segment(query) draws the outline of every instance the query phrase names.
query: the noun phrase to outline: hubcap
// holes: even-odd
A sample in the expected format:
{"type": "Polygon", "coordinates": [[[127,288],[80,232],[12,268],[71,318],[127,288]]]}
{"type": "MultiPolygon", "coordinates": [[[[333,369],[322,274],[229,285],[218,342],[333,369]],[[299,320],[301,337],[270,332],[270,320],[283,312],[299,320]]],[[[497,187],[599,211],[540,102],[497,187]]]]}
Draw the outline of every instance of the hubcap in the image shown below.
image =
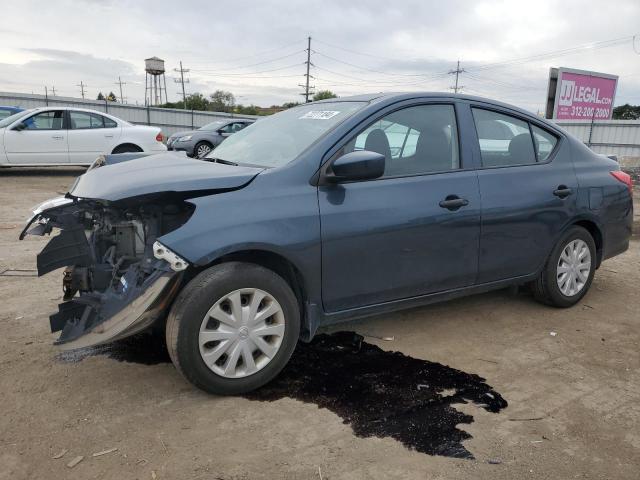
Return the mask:
{"type": "Polygon", "coordinates": [[[201,324],[199,336],[199,347],[202,358],[207,366],[215,373],[226,378],[239,378],[248,376],[264,368],[274,357],[280,348],[285,332],[285,320],[282,308],[273,296],[260,289],[247,288],[233,291],[216,302],[207,313],[201,324]]]}
{"type": "Polygon", "coordinates": [[[202,158],[208,154],[211,150],[211,149],[212,148],[205,144],[201,144],[197,149],[197,150],[196,154],[198,158],[202,158]]]}
{"type": "Polygon", "coordinates": [[[557,283],[563,295],[570,297],[579,293],[585,286],[589,277],[591,269],[591,255],[587,244],[583,240],[577,239],[567,244],[562,251],[557,266],[557,283]]]}

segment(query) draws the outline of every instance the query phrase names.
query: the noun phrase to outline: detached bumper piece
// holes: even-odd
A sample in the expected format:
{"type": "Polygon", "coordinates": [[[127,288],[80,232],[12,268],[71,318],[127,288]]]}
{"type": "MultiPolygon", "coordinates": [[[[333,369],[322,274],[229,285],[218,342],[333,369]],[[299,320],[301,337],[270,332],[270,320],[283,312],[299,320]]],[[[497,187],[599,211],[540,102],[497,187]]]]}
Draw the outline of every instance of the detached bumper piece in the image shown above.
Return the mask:
{"type": "Polygon", "coordinates": [[[36,258],[39,277],[65,266],[63,281],[64,301],[50,318],[51,332],[61,332],[55,343],[65,350],[82,348],[106,343],[133,335],[147,329],[164,314],[178,291],[185,271],[190,263],[156,240],[165,232],[184,223],[192,210],[182,205],[156,203],[152,204],[115,206],[98,202],[59,198],[44,203],[36,208],[21,235],[48,235],[55,229],[59,231],[36,258]]]}
{"type": "Polygon", "coordinates": [[[108,291],[104,293],[89,293],[60,304],[58,312],[50,316],[51,332],[61,331],[60,337],[55,343],[65,350],[74,349],[97,345],[127,337],[142,331],[152,325],[160,316],[174,297],[182,275],[159,270],[150,275],[140,286],[131,285],[126,287],[123,292],[108,291]]]}

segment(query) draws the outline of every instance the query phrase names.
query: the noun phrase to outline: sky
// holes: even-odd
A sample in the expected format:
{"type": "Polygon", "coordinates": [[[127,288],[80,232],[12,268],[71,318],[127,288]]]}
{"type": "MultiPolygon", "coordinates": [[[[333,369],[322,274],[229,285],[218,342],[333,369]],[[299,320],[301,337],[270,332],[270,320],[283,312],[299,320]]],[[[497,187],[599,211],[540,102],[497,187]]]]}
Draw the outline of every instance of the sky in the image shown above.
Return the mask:
{"type": "Polygon", "coordinates": [[[237,103],[265,106],[303,100],[300,84],[304,83],[307,37],[311,35],[311,84],[318,90],[330,89],[340,96],[383,91],[449,91],[456,79],[449,73],[460,59],[460,92],[498,99],[534,111],[544,110],[549,67],[568,67],[620,75],[615,104],[640,104],[640,0],[539,0],[533,1],[504,0],[471,1],[459,0],[334,0],[297,2],[276,0],[219,2],[200,0],[167,1],[163,0],[65,0],[47,1],[23,0],[4,4],[0,33],[0,91],[44,93],[45,88],[59,96],[80,97],[82,81],[87,99],[112,90],[119,98],[119,77],[123,83],[123,95],[128,103],[144,103],[145,91],[144,59],[155,55],[165,60],[168,101],[181,100],[178,68],[181,60],[187,72],[186,94],[197,92],[207,95],[219,89],[233,92],[237,103]]]}

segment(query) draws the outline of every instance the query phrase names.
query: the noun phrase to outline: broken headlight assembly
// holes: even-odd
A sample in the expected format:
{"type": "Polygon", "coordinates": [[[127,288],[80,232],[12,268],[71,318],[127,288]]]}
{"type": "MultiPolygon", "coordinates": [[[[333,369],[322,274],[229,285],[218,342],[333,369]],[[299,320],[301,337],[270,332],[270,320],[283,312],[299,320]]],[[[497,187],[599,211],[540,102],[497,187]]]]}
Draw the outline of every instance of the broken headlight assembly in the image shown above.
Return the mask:
{"type": "Polygon", "coordinates": [[[37,269],[40,276],[63,267],[63,302],[59,305],[58,312],[50,316],[51,331],[61,333],[56,343],[67,349],[77,348],[100,344],[127,337],[146,329],[161,317],[177,292],[184,272],[189,266],[188,262],[156,239],[184,225],[193,212],[193,206],[186,202],[161,202],[117,205],[79,199],[59,198],[47,202],[34,209],[34,214],[20,236],[51,234],[54,229],[59,230],[37,257],[37,269]]]}

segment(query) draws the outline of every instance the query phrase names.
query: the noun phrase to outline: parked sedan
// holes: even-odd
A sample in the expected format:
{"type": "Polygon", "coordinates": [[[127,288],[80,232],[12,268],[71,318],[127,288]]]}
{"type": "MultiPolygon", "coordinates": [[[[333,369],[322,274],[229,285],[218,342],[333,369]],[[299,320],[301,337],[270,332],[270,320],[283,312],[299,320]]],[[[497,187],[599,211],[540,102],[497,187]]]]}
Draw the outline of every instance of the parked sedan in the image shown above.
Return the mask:
{"type": "Polygon", "coordinates": [[[167,142],[168,150],[185,151],[189,157],[202,158],[206,156],[223,141],[226,137],[243,129],[255,122],[252,120],[232,119],[234,120],[218,120],[210,123],[196,130],[179,132],[170,136],[167,142]]]}
{"type": "Polygon", "coordinates": [[[46,107],[23,111],[10,116],[0,122],[0,166],[90,165],[102,154],[133,152],[150,152],[155,153],[166,151],[161,130],[156,127],[135,125],[108,114],[96,111],[84,109],[53,107],[46,107]]]}
{"type": "Polygon", "coordinates": [[[0,120],[2,120],[16,113],[23,111],[23,109],[18,107],[4,106],[0,106],[0,120]]]}
{"type": "Polygon", "coordinates": [[[211,393],[236,394],[260,387],[276,376],[288,361],[298,341],[310,341],[319,326],[515,285],[527,285],[540,302],[556,307],[571,307],[585,297],[602,262],[628,249],[633,220],[631,180],[614,161],[596,154],[556,125],[520,109],[494,101],[464,95],[411,93],[369,95],[307,104],[273,115],[228,138],[201,163],[170,152],[94,168],[79,178],[66,196],[40,206],[22,234],[44,235],[60,229],[36,260],[39,276],[64,266],[64,301],[51,317],[51,330],[61,332],[56,344],[70,350],[127,337],[155,325],[166,328],[167,347],[175,366],[193,384],[211,393]],[[506,149],[492,136],[504,126],[513,134],[506,149]]]}

